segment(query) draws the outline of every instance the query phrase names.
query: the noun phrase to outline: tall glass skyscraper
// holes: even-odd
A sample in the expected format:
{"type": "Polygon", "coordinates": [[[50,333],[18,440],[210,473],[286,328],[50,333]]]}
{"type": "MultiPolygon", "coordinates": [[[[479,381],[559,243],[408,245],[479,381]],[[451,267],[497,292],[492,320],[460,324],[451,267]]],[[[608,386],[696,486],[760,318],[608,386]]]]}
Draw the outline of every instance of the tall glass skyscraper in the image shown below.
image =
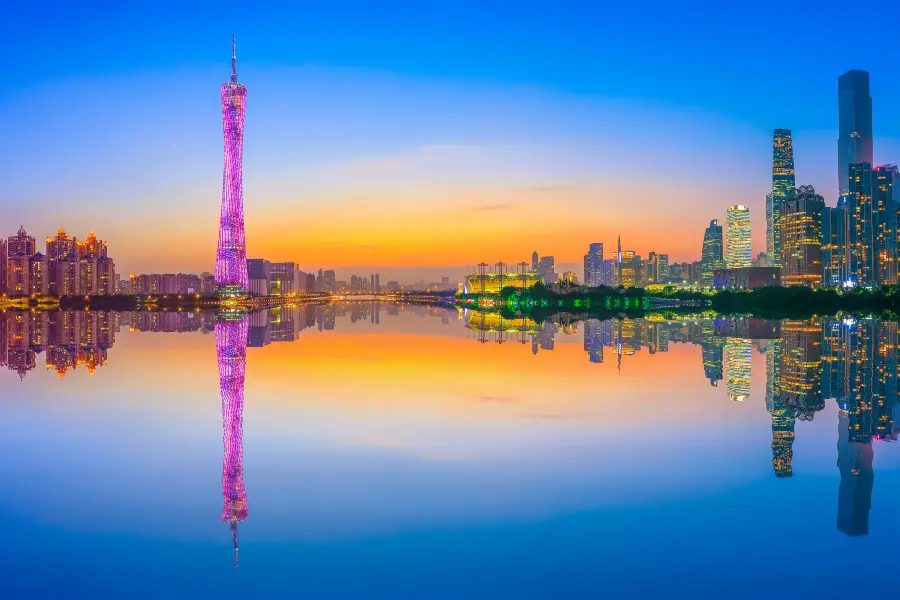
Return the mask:
{"type": "Polygon", "coordinates": [[[849,164],[864,162],[874,165],[873,142],[872,107],[868,72],[859,70],[851,70],[840,76],[838,80],[839,124],[838,157],[839,188],[842,194],[849,191],[849,164]]]}
{"type": "Polygon", "coordinates": [[[873,185],[871,164],[867,162],[848,164],[848,188],[849,234],[848,239],[850,264],[849,269],[850,279],[858,284],[870,284],[875,283],[876,274],[874,252],[874,245],[873,185]]]}
{"type": "Polygon", "coordinates": [[[883,285],[894,285],[898,283],[898,209],[900,209],[900,171],[895,164],[876,167],[873,174],[873,241],[875,264],[875,273],[876,283],[883,285]]]}
{"type": "Polygon", "coordinates": [[[585,285],[590,286],[600,286],[603,282],[602,272],[604,259],[604,249],[602,243],[596,242],[590,244],[588,254],[584,256],[585,285]]]}
{"type": "Polygon", "coordinates": [[[714,271],[723,268],[723,232],[722,227],[718,225],[717,220],[711,220],[709,225],[706,229],[704,234],[701,257],[701,281],[704,286],[712,286],[714,271]]]}
{"type": "Polygon", "coordinates": [[[781,207],[796,186],[792,137],[791,131],[787,129],[775,129],[773,137],[773,158],[772,165],[773,171],[772,190],[767,199],[766,211],[767,223],[767,244],[766,251],[774,266],[781,266],[780,232],[779,231],[781,207]]]}
{"type": "Polygon", "coordinates": [[[741,205],[734,205],[728,208],[726,217],[725,256],[725,261],[727,268],[731,269],[735,268],[750,267],[752,262],[750,212],[748,207],[741,205]]]}
{"type": "Polygon", "coordinates": [[[838,198],[837,207],[824,207],[822,215],[822,251],[823,283],[825,287],[835,288],[840,286],[849,279],[849,247],[847,243],[849,235],[850,217],[848,207],[848,194],[838,198]]]}

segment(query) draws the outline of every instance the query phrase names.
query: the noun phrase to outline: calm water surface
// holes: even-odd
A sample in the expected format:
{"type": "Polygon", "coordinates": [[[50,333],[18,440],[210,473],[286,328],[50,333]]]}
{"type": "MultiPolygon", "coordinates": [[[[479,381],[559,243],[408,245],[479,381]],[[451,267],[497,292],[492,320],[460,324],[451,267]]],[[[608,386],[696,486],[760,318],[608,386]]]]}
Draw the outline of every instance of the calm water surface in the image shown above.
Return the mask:
{"type": "Polygon", "coordinates": [[[204,313],[5,313],[0,319],[0,501],[2,598],[48,597],[185,598],[209,597],[410,598],[843,597],[894,590],[900,478],[897,323],[874,320],[645,320],[543,324],[438,308],[362,303],[285,309],[226,318],[204,313]]]}

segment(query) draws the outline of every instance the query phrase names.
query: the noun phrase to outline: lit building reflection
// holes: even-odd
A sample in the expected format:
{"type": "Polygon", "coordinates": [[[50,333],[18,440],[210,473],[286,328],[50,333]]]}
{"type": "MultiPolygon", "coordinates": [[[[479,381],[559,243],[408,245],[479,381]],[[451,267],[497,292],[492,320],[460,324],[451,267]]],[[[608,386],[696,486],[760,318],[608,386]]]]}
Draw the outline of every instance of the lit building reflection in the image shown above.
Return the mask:
{"type": "Polygon", "coordinates": [[[828,324],[823,337],[828,345],[829,354],[828,363],[835,363],[829,383],[833,389],[840,409],[837,449],[840,478],[837,525],[839,530],[850,536],[868,535],[868,519],[874,482],[874,442],[880,440],[897,440],[896,418],[898,409],[897,363],[898,339],[896,322],[881,322],[871,319],[847,319],[841,322],[828,324]]]}
{"type": "Polygon", "coordinates": [[[724,371],[723,367],[725,338],[716,335],[714,329],[712,320],[705,320],[701,326],[701,355],[704,374],[712,386],[717,386],[718,382],[722,380],[724,371]]]}
{"type": "Polygon", "coordinates": [[[737,402],[745,401],[750,397],[751,365],[752,346],[750,339],[730,338],[726,340],[724,351],[726,382],[726,392],[730,400],[737,402]]]}
{"type": "Polygon", "coordinates": [[[227,312],[220,315],[215,324],[215,333],[222,405],[223,433],[223,441],[224,451],[222,481],[224,504],[221,518],[223,522],[230,524],[234,550],[234,564],[238,562],[238,523],[246,519],[248,512],[247,500],[243,480],[242,418],[244,395],[244,383],[249,324],[248,314],[227,312]]]}

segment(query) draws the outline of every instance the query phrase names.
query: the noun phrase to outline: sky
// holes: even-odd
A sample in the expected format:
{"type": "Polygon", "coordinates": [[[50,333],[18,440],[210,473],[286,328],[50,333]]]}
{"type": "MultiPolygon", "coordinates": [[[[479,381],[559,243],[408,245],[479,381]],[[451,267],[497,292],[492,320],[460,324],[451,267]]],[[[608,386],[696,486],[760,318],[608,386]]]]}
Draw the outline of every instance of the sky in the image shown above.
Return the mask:
{"type": "MultiPolygon", "coordinates": [[[[213,267],[221,192],[222,134],[219,85],[228,78],[231,34],[236,34],[239,78],[248,88],[244,151],[244,193],[248,256],[297,261],[304,269],[336,268],[339,278],[374,272],[409,280],[461,275],[478,262],[527,261],[534,250],[577,272],[589,242],[604,242],[610,254],[620,233],[626,250],[668,252],[671,260],[698,260],[704,227],[734,203],[751,208],[754,251],[765,250],[764,199],[771,182],[771,138],[774,127],[793,129],[798,184],[812,184],[832,204],[837,194],[837,76],[853,67],[871,71],[876,163],[900,162],[900,82],[890,66],[899,49],[895,37],[867,25],[857,36],[848,28],[846,3],[822,2],[688,3],[478,2],[431,3],[348,0],[328,6],[228,2],[154,3],[149,6],[96,2],[13,6],[0,23],[0,107],[4,123],[0,146],[0,236],[12,235],[20,224],[40,239],[60,228],[82,239],[90,229],[107,242],[119,272],[199,272],[213,267]]],[[[890,14],[891,3],[873,2],[869,14],[890,14]]]]}

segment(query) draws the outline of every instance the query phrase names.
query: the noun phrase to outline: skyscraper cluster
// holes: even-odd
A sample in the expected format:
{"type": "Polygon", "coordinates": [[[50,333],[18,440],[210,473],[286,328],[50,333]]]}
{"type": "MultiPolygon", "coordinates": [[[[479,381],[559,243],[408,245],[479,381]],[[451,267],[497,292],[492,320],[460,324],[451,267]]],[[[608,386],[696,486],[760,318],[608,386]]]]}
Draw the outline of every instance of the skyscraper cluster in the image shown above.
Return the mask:
{"type": "Polygon", "coordinates": [[[898,283],[898,235],[898,211],[900,207],[900,172],[894,164],[875,165],[873,148],[872,103],[869,86],[869,72],[852,70],[838,77],[838,196],[835,206],[826,206],[825,199],[810,186],[795,187],[794,156],[790,129],[776,129],[773,138],[773,170],[772,191],[767,197],[767,252],[772,263],[782,268],[782,284],[787,285],[804,285],[810,287],[838,287],[894,285],[898,283]]]}
{"type": "Polygon", "coordinates": [[[82,241],[68,235],[61,226],[55,236],[46,238],[45,254],[38,252],[35,238],[27,233],[24,227],[20,227],[17,233],[0,243],[0,292],[12,296],[46,295],[57,296],[92,295],[110,295],[118,292],[118,281],[114,262],[108,255],[108,245],[92,232],[82,241]]]}

